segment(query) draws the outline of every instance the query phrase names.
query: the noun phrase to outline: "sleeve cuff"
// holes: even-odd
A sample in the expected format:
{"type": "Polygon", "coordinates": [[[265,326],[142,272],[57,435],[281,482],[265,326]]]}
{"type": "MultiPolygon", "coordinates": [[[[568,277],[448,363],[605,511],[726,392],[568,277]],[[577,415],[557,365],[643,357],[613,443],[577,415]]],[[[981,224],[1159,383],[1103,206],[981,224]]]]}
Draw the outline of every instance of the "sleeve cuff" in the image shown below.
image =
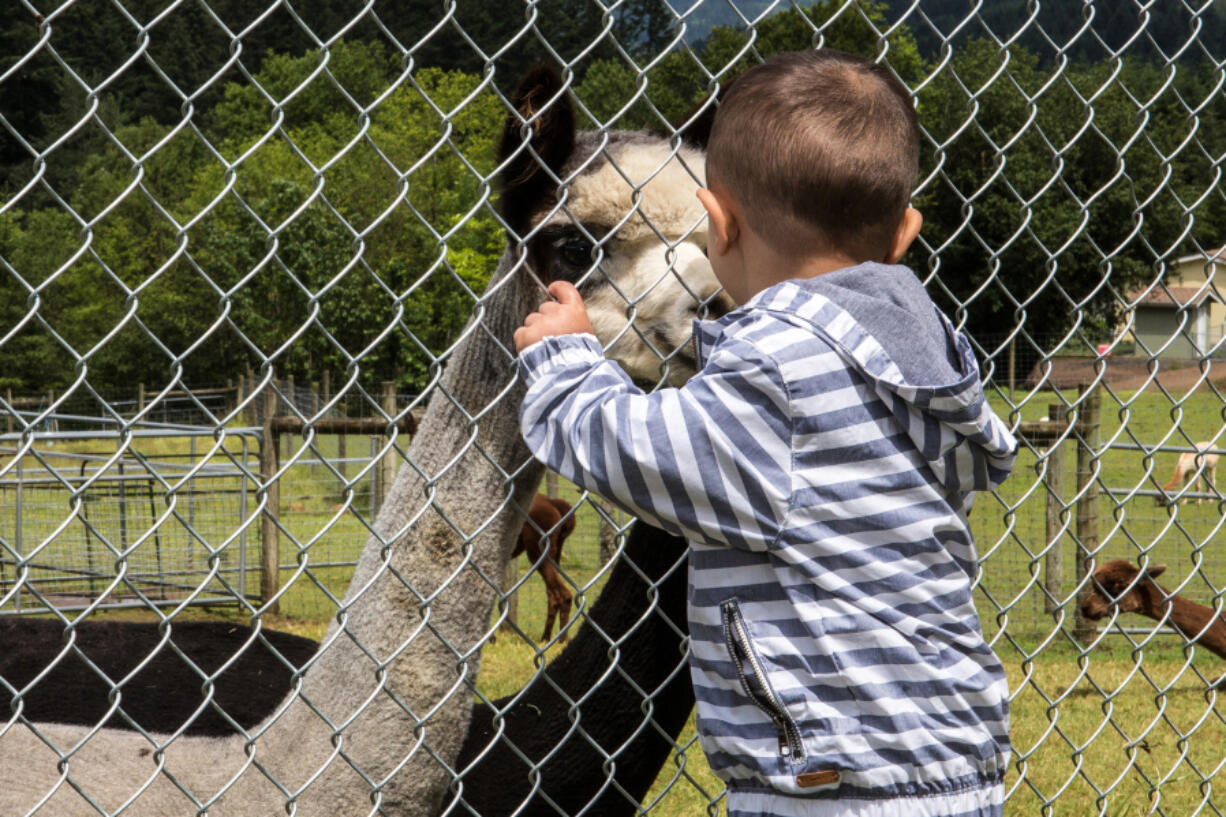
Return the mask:
{"type": "Polygon", "coordinates": [[[606,359],[597,337],[588,333],[556,336],[547,336],[523,350],[519,356],[519,367],[520,375],[529,386],[557,369],[575,366],[587,368],[606,359]]]}

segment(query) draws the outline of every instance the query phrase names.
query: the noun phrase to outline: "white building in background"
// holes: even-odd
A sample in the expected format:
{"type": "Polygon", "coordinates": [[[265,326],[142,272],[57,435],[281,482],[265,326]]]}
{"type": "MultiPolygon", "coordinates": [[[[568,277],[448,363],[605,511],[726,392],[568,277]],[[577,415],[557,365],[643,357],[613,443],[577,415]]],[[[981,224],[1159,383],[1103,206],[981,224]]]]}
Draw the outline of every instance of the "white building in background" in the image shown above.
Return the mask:
{"type": "MultiPolygon", "coordinates": [[[[1165,358],[1193,359],[1204,356],[1213,348],[1213,356],[1226,356],[1226,344],[1220,349],[1214,349],[1226,333],[1226,301],[1221,293],[1226,290],[1226,248],[1180,257],[1167,267],[1164,287],[1156,286],[1135,303],[1134,322],[1131,334],[1136,342],[1134,354],[1158,353],[1165,358]]],[[[1131,295],[1134,300],[1140,297],[1139,291],[1131,295]]]]}

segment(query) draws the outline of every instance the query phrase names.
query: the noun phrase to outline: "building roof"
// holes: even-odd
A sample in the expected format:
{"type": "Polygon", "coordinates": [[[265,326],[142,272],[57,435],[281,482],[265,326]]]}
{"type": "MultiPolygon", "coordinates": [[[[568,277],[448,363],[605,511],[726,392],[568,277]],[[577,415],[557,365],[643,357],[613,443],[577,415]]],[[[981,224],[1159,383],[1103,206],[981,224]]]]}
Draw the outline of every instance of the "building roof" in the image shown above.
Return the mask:
{"type": "Polygon", "coordinates": [[[1216,249],[1212,249],[1199,253],[1195,253],[1179,257],[1173,262],[1177,265],[1196,262],[1205,263],[1221,263],[1226,264],[1226,245],[1216,249]]]}
{"type": "Polygon", "coordinates": [[[1135,306],[1139,308],[1176,309],[1184,307],[1199,307],[1207,300],[1213,300],[1219,303],[1224,303],[1223,298],[1211,287],[1178,286],[1164,288],[1155,286],[1142,296],[1139,291],[1132,294],[1131,299],[1141,298],[1135,301],[1135,306]]]}

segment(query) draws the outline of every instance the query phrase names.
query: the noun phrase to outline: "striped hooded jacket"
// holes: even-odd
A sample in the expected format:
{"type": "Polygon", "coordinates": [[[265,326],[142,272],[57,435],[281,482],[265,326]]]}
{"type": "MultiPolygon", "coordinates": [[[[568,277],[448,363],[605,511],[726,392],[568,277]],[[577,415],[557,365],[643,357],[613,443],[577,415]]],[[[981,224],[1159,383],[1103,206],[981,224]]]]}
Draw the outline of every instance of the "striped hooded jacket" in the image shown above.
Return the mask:
{"type": "Polygon", "coordinates": [[[1007,687],[1001,664],[984,641],[969,587],[978,561],[967,519],[975,491],[997,486],[1011,469],[1017,443],[985,401],[973,353],[906,267],[864,264],[811,279],[781,282],[718,320],[695,322],[695,346],[700,372],[682,388],[641,392],[588,334],[546,338],[523,351],[519,368],[529,387],[519,418],[529,448],[552,469],[657,526],[686,536],[691,545],[689,596],[690,658],[702,745],[712,768],[728,783],[728,813],[808,814],[812,799],[913,797],[989,790],[1002,780],[1009,754],[1007,687]]]}

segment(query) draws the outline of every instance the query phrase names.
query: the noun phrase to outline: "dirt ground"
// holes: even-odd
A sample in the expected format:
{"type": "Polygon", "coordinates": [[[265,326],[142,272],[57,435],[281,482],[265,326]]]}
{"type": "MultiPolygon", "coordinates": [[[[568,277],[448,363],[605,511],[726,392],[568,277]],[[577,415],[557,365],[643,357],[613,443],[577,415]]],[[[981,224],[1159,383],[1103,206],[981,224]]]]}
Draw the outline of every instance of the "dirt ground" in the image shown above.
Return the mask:
{"type": "MultiPolygon", "coordinates": [[[[1226,388],[1226,362],[1170,359],[1150,360],[1143,357],[1122,356],[1106,358],[1103,378],[1113,389],[1122,391],[1155,390],[1160,386],[1168,391],[1181,394],[1197,388],[1205,388],[1205,380],[1226,388]]],[[[1046,363],[1037,363],[1027,376],[1025,386],[1032,389],[1042,381],[1045,388],[1076,388],[1078,384],[1092,382],[1096,376],[1095,357],[1057,357],[1046,363]]]]}

